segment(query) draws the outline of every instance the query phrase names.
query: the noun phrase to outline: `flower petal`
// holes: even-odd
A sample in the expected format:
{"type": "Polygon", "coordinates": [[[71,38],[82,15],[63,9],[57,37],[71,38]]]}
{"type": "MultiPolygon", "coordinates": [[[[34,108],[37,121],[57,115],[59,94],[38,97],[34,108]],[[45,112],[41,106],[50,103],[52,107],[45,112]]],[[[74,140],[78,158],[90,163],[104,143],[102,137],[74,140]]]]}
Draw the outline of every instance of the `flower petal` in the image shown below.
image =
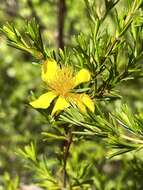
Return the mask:
{"type": "Polygon", "coordinates": [[[94,112],[95,106],[94,108],[94,103],[90,97],[86,94],[78,94],[70,93],[69,97],[69,101],[72,103],[76,104],[78,108],[79,108],[81,112],[86,112],[86,106],[90,111],[94,112]]]}
{"type": "Polygon", "coordinates": [[[31,102],[30,103],[31,106],[35,108],[40,108],[45,109],[49,107],[51,102],[52,102],[54,98],[56,98],[57,95],[52,92],[48,92],[42,95],[37,99],[31,102]]]}
{"type": "Polygon", "coordinates": [[[88,82],[90,79],[91,78],[90,73],[87,69],[81,69],[74,78],[75,82],[74,87],[75,87],[80,84],[86,82],[88,82]]]}
{"type": "Polygon", "coordinates": [[[87,108],[88,107],[89,110],[93,112],[94,112],[95,108],[94,103],[90,97],[86,94],[83,94],[82,98],[81,99],[81,100],[84,104],[87,108]]]}
{"type": "Polygon", "coordinates": [[[80,111],[82,112],[86,112],[86,110],[85,106],[81,100],[82,98],[82,94],[78,94],[70,93],[68,98],[70,102],[76,104],[80,111]]]}
{"type": "Polygon", "coordinates": [[[76,103],[77,106],[81,112],[86,112],[86,108],[84,104],[83,105],[82,101],[78,100],[76,103]]]}
{"type": "Polygon", "coordinates": [[[52,112],[52,115],[54,115],[57,111],[61,111],[65,109],[71,105],[66,101],[66,99],[64,97],[60,96],[59,97],[56,102],[52,112]]]}
{"type": "Polygon", "coordinates": [[[43,81],[49,83],[53,81],[55,77],[58,67],[58,66],[55,60],[53,59],[49,59],[45,61],[42,65],[42,71],[41,76],[43,81]]]}

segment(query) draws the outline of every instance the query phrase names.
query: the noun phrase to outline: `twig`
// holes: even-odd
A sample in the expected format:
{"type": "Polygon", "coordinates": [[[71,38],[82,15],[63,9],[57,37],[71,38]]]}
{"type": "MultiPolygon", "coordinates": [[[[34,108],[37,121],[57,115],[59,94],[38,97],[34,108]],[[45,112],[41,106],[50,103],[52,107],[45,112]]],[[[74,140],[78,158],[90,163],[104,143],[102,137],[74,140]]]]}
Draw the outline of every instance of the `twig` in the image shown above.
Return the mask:
{"type": "Polygon", "coordinates": [[[67,177],[67,173],[66,169],[67,161],[69,153],[70,146],[72,142],[72,138],[73,136],[72,132],[72,128],[70,128],[68,134],[68,139],[65,146],[64,153],[64,158],[63,162],[64,160],[63,173],[63,187],[66,188],[67,177]]]}

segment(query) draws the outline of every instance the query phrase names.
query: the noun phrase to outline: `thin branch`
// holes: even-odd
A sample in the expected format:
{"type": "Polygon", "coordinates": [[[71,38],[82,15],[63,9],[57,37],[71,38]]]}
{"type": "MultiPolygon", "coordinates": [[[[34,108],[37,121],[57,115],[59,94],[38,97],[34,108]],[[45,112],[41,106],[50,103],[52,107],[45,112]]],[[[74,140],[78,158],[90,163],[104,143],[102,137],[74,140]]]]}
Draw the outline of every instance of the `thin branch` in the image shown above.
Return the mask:
{"type": "Polygon", "coordinates": [[[67,178],[67,173],[66,169],[67,161],[69,153],[70,146],[72,142],[72,136],[73,138],[72,130],[70,127],[68,134],[68,139],[65,146],[64,154],[64,158],[63,162],[64,160],[63,173],[63,187],[66,188],[67,178]]]}

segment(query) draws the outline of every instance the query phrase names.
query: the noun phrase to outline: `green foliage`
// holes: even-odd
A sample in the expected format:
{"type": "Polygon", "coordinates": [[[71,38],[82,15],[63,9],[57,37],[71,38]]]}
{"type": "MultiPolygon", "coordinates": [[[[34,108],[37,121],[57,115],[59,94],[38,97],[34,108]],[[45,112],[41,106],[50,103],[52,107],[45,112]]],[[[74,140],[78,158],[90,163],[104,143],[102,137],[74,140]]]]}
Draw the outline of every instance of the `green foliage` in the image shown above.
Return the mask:
{"type": "Polygon", "coordinates": [[[143,143],[142,136],[143,132],[142,123],[142,118],[138,115],[133,115],[127,106],[123,106],[123,108],[119,111],[120,110],[117,111],[113,114],[108,113],[110,114],[108,116],[101,114],[100,115],[101,111],[94,114],[90,112],[84,116],[81,112],[79,115],[79,111],[76,108],[67,110],[68,111],[61,116],[61,120],[65,120],[64,121],[72,124],[77,126],[77,127],[81,126],[82,131],[77,130],[72,132],[75,134],[81,136],[88,136],[91,138],[94,136],[101,137],[105,139],[107,145],[108,145],[109,149],[113,149],[118,150],[113,153],[112,154],[110,150],[110,155],[106,155],[111,157],[114,156],[127,152],[135,150],[139,150],[143,148],[143,143]]]}
{"type": "Polygon", "coordinates": [[[0,189],[5,190],[3,189],[12,190],[17,190],[17,189],[19,185],[19,179],[16,175],[15,179],[11,179],[8,173],[5,173],[3,177],[3,186],[4,187],[0,186],[0,189]]]}
{"type": "MultiPolygon", "coordinates": [[[[30,117],[30,121],[26,122],[21,129],[17,129],[19,122],[17,121],[13,127],[13,131],[9,129],[6,131],[1,127],[5,137],[10,134],[15,135],[9,140],[16,146],[15,150],[20,157],[14,159],[23,160],[26,168],[22,167],[27,182],[33,183],[45,189],[94,190],[140,190],[143,188],[142,179],[143,162],[142,157],[143,151],[143,121],[142,84],[143,70],[142,65],[143,51],[142,47],[143,39],[143,15],[142,11],[143,1],[141,0],[128,1],[112,0],[108,1],[104,0],[100,2],[96,0],[86,0],[80,4],[84,7],[82,11],[87,16],[87,20],[85,24],[86,28],[75,37],[71,37],[71,33],[69,34],[71,38],[64,49],[52,50],[47,46],[46,40],[42,37],[39,25],[35,19],[26,23],[22,33],[12,24],[5,24],[1,30],[7,39],[8,45],[31,54],[41,65],[47,58],[54,58],[61,66],[66,65],[71,66],[76,70],[87,68],[91,74],[91,82],[80,85],[72,91],[79,93],[87,93],[93,99],[95,106],[95,111],[94,113],[87,109],[85,113],[82,112],[73,104],[68,108],[54,117],[50,116],[48,110],[43,110],[39,109],[40,114],[33,112],[27,106],[23,112],[28,112],[25,117],[28,118],[29,111],[34,114],[30,117]],[[28,141],[37,141],[35,144],[31,143],[23,148],[17,148],[17,145],[30,143],[28,141]],[[130,90],[134,85],[138,87],[133,98],[130,90]],[[132,108],[132,98],[138,99],[138,103],[132,108]],[[33,126],[29,129],[25,129],[29,125],[33,126]],[[40,121],[32,120],[37,117],[40,121]],[[15,141],[15,137],[21,138],[15,141]],[[17,135],[16,130],[21,134],[17,135]]],[[[34,70],[34,78],[23,79],[22,87],[24,85],[23,93],[27,95],[26,91],[33,88],[33,92],[39,85],[39,81],[34,85],[27,86],[31,79],[33,84],[35,78],[39,78],[39,68],[29,64],[28,69],[34,70]]],[[[18,188],[19,178],[12,182],[8,174],[5,174],[1,183],[3,187],[9,190],[14,190],[18,188]]],[[[13,88],[18,86],[18,80],[14,79],[14,85],[10,92],[21,91],[21,88],[13,90],[13,88]]],[[[8,74],[3,74],[3,81],[0,85],[2,86],[8,74]]],[[[67,3],[68,7],[72,9],[73,4],[67,3]]],[[[28,101],[27,97],[17,102],[28,101]]],[[[7,91],[2,93],[3,99],[7,91]]],[[[72,18],[72,14],[68,15],[68,18],[72,18]]],[[[83,25],[79,23],[79,28],[83,25]]],[[[26,75],[30,75],[29,70],[26,75]]],[[[4,101],[4,105],[9,101],[4,101]]],[[[21,118],[24,119],[24,113],[21,118]]],[[[18,97],[14,94],[15,99],[18,97]]],[[[17,106],[14,110],[18,110],[17,106]]],[[[2,69],[5,70],[5,65],[2,69]]],[[[21,107],[19,106],[21,112],[21,107]]]]}
{"type": "Polygon", "coordinates": [[[46,57],[46,53],[45,53],[42,40],[39,26],[36,22],[34,18],[33,20],[26,25],[27,26],[25,29],[25,33],[21,36],[20,32],[12,25],[11,25],[8,23],[3,27],[2,32],[5,33],[8,40],[8,45],[9,45],[18,49],[25,51],[29,53],[33,56],[38,59],[42,59],[46,57]]]}
{"type": "Polygon", "coordinates": [[[59,189],[58,186],[57,180],[53,177],[48,168],[48,164],[49,165],[47,158],[46,160],[46,157],[43,157],[39,159],[38,160],[36,150],[34,145],[32,143],[29,145],[25,146],[24,150],[23,151],[20,149],[18,150],[18,154],[21,155],[22,158],[28,161],[27,165],[27,168],[31,168],[32,169],[34,174],[34,178],[37,179],[37,184],[40,184],[40,186],[45,187],[47,187],[53,190],[59,189]]]}

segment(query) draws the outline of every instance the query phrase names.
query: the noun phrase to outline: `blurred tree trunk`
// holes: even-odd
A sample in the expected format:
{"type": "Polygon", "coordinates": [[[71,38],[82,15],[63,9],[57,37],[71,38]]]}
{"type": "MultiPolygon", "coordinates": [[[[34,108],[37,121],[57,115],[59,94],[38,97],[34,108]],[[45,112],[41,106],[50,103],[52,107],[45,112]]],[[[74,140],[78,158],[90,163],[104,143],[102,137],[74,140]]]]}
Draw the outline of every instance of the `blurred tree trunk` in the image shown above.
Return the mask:
{"type": "Polygon", "coordinates": [[[58,34],[57,38],[58,48],[59,48],[63,49],[64,47],[64,27],[65,21],[66,7],[66,0],[58,0],[58,16],[57,20],[58,24],[58,34]]]}

